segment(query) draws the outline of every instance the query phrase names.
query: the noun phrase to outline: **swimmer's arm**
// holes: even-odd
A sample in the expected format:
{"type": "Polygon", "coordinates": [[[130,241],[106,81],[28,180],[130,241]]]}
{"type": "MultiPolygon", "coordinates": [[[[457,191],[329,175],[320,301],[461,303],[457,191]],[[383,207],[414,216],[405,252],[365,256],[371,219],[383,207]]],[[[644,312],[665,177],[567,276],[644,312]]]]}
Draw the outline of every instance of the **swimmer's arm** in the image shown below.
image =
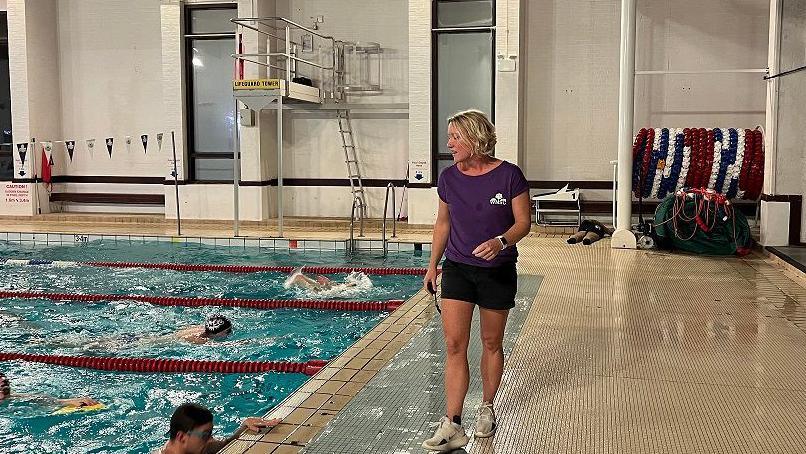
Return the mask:
{"type": "Polygon", "coordinates": [[[48,405],[52,404],[54,405],[59,403],[57,398],[47,395],[43,394],[25,393],[15,393],[10,396],[11,399],[27,401],[36,403],[41,404],[48,405]]]}
{"type": "Polygon", "coordinates": [[[52,396],[43,394],[27,393],[21,394],[13,394],[9,397],[16,400],[20,400],[33,403],[44,406],[53,406],[62,405],[62,403],[59,399],[52,396]]]}
{"type": "Polygon", "coordinates": [[[63,405],[80,407],[83,406],[89,406],[98,405],[100,402],[90,397],[81,397],[77,398],[55,399],[57,403],[63,405]]]}
{"type": "Polygon", "coordinates": [[[25,393],[27,394],[12,394],[11,398],[23,400],[43,405],[55,405],[78,406],[87,406],[100,404],[99,402],[92,398],[88,397],[84,397],[60,399],[49,395],[41,394],[25,393]]]}
{"type": "Polygon", "coordinates": [[[202,338],[201,336],[204,331],[204,328],[199,326],[189,326],[178,331],[172,335],[166,336],[172,340],[181,339],[181,340],[195,344],[202,344],[206,342],[206,339],[202,338]]]}
{"type": "Polygon", "coordinates": [[[221,450],[228,444],[237,439],[241,434],[247,430],[257,433],[263,432],[263,430],[272,428],[282,421],[278,419],[267,420],[262,418],[255,417],[251,417],[245,419],[239,429],[235,431],[232,435],[223,440],[211,439],[208,443],[205,449],[205,453],[215,453],[221,450]]]}

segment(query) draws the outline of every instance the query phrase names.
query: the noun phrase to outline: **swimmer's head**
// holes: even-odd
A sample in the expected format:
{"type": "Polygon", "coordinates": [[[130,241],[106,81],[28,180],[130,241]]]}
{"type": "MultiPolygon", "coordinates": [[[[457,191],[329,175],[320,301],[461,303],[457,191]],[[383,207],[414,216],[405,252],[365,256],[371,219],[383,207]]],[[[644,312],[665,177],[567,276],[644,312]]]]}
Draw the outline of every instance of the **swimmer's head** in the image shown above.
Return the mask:
{"type": "Polygon", "coordinates": [[[8,378],[0,371],[0,400],[4,400],[10,397],[11,393],[10,382],[8,378]]]}
{"type": "Polygon", "coordinates": [[[232,324],[230,320],[222,315],[218,314],[214,314],[207,318],[204,325],[205,330],[203,335],[208,338],[222,338],[232,334],[232,324]]]}

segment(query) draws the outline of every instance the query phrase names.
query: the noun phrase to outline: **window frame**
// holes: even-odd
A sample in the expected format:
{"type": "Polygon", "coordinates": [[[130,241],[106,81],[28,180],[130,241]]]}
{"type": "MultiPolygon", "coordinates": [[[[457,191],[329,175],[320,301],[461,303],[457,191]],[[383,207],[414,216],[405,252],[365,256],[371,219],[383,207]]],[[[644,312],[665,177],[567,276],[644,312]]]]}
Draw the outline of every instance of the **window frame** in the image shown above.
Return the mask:
{"type": "MultiPolygon", "coordinates": [[[[187,126],[186,139],[188,154],[188,181],[195,183],[208,183],[212,184],[233,183],[234,177],[225,180],[207,179],[198,179],[196,173],[196,160],[220,160],[225,159],[231,162],[234,157],[234,152],[208,152],[200,153],[195,151],[194,83],[192,62],[193,58],[193,48],[190,44],[196,40],[233,40],[233,53],[237,42],[237,31],[234,24],[232,32],[200,33],[191,33],[192,29],[191,23],[193,10],[234,10],[237,18],[237,3],[202,3],[198,4],[184,4],[182,25],[183,23],[184,65],[186,87],[185,106],[186,122],[187,126]]],[[[236,114],[233,102],[233,115],[238,115],[236,114]]]]}
{"type": "MultiPolygon", "coordinates": [[[[438,86],[439,80],[438,62],[439,54],[438,50],[439,34],[463,34],[485,32],[490,33],[492,43],[491,54],[491,80],[490,95],[491,103],[489,115],[491,122],[495,122],[496,67],[496,33],[497,17],[496,12],[497,0],[491,0],[492,14],[492,26],[438,27],[438,0],[433,0],[432,5],[431,54],[432,58],[431,65],[432,72],[431,77],[431,134],[432,138],[431,151],[431,187],[437,186],[439,174],[439,160],[453,159],[451,154],[439,153],[440,141],[447,141],[446,137],[437,137],[436,133],[439,129],[439,124],[447,119],[438,118],[439,110],[438,102],[439,98],[438,86]]],[[[441,0],[448,1],[462,2],[468,0],[441,0]]]]}

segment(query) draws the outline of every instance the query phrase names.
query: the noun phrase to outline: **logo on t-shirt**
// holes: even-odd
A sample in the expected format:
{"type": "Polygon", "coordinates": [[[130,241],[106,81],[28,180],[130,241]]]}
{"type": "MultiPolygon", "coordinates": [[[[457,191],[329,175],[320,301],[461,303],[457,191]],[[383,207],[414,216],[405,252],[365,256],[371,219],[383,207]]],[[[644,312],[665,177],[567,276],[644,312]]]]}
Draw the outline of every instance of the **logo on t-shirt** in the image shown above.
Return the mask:
{"type": "Polygon", "coordinates": [[[494,198],[490,199],[490,204],[493,205],[506,205],[507,203],[507,199],[505,199],[501,193],[497,193],[494,198]]]}

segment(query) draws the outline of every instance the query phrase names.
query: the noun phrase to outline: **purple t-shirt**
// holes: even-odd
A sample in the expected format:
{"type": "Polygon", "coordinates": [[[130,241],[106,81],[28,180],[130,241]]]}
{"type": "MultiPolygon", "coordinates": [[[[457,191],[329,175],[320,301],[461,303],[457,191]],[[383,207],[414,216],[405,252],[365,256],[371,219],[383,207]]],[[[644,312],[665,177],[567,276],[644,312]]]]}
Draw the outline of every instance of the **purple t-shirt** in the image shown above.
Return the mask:
{"type": "Polygon", "coordinates": [[[514,198],[529,189],[528,183],[521,170],[516,165],[503,161],[500,165],[485,174],[477,176],[469,176],[464,174],[454,165],[444,170],[438,180],[438,192],[440,199],[448,205],[450,214],[450,233],[445,253],[445,257],[455,262],[484,267],[493,267],[517,260],[518,253],[514,245],[502,250],[493,260],[489,261],[476,257],[471,253],[477,246],[486,241],[504,233],[514,225],[515,221],[511,203],[514,198]]]}

